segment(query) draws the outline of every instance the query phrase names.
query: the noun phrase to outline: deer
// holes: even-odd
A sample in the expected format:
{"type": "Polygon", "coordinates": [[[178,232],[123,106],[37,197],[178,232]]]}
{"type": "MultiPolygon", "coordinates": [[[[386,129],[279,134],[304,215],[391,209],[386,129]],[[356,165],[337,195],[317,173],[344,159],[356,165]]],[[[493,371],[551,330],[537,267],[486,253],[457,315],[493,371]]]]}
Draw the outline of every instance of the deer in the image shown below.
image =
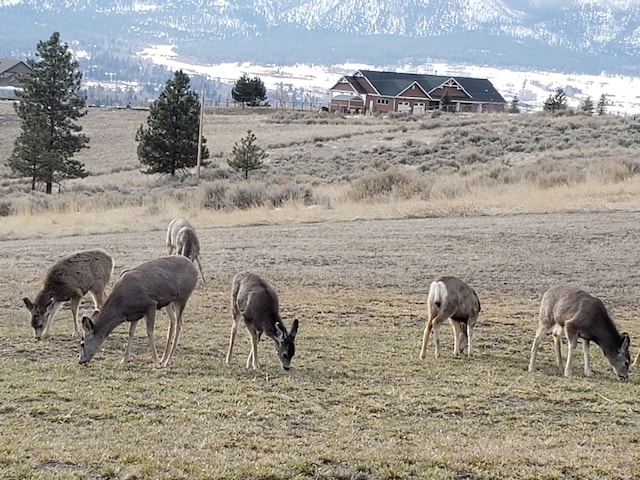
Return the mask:
{"type": "Polygon", "coordinates": [[[78,316],[78,308],[83,297],[89,293],[97,310],[102,306],[106,298],[105,289],[113,272],[115,265],[114,259],[104,251],[98,249],[77,252],[64,257],[51,266],[45,276],[42,287],[32,302],[27,296],[22,299],[30,313],[31,325],[34,330],[35,339],[39,340],[48,337],[52,329],[54,316],[64,302],[70,301],[70,307],[74,325],[73,337],[82,336],[82,330],[78,316]]]}
{"type": "Polygon", "coordinates": [[[186,304],[194,289],[198,278],[198,271],[191,261],[185,257],[174,255],[159,258],[145,262],[123,273],[115,284],[111,293],[100,310],[95,311],[92,317],[84,316],[82,320],[84,331],[84,340],[82,341],[79,362],[84,365],[88,364],[100,348],[108,335],[118,326],[125,322],[130,322],[128,340],[121,366],[128,363],[130,359],[132,342],[138,321],[145,317],[149,347],[154,364],[158,368],[167,366],[174,356],[182,325],[182,317],[186,304]],[[159,359],[154,340],[154,330],[156,311],[165,307],[170,320],[170,325],[163,357],[159,359]]]}
{"type": "Polygon", "coordinates": [[[571,377],[571,366],[578,339],[582,339],[584,362],[584,376],[592,376],[589,360],[589,349],[591,340],[600,347],[619,379],[624,380],[628,378],[630,359],[629,347],[631,339],[626,332],[620,333],[610,317],[602,301],[583,290],[570,286],[560,285],[549,288],[542,297],[539,315],[539,323],[533,342],[528,370],[533,373],[536,368],[536,358],[541,340],[546,333],[552,331],[555,348],[555,356],[557,367],[565,377],[571,377]],[[563,371],[562,363],[561,342],[563,333],[568,341],[567,361],[563,371]]]}
{"type": "Polygon", "coordinates": [[[420,359],[424,359],[432,329],[435,337],[435,357],[440,358],[440,346],[439,331],[440,325],[449,319],[453,329],[454,337],[454,355],[460,355],[465,339],[467,344],[467,356],[472,356],[472,332],[479,319],[481,308],[479,299],[475,291],[466,283],[458,277],[450,276],[438,276],[431,283],[427,299],[428,315],[424,331],[420,359]]]}
{"type": "Polygon", "coordinates": [[[195,230],[189,222],[183,218],[174,218],[169,224],[167,229],[166,240],[169,255],[175,253],[184,256],[188,258],[197,265],[204,285],[206,286],[206,282],[199,258],[200,252],[200,245],[198,237],[195,230]]]}
{"type": "Polygon", "coordinates": [[[263,333],[274,340],[280,364],[284,370],[289,370],[292,358],[295,354],[295,339],[297,334],[299,323],[297,319],[293,321],[291,330],[287,331],[279,313],[279,301],[278,296],[270,284],[257,274],[247,271],[236,274],[232,281],[231,304],[233,320],[228,351],[226,358],[226,365],[230,364],[237,331],[238,323],[243,320],[250,335],[251,349],[246,362],[246,368],[258,369],[261,367],[258,357],[258,344],[263,333]]]}

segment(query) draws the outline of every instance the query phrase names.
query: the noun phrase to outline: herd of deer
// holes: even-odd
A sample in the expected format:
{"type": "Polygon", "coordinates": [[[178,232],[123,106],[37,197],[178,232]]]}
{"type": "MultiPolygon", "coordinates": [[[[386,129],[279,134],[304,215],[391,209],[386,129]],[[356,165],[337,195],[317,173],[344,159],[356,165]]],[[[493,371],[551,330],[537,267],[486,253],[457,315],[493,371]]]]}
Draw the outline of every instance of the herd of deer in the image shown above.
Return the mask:
{"type": "MultiPolygon", "coordinates": [[[[175,218],[168,226],[166,240],[169,255],[148,261],[122,273],[115,283],[110,296],[104,293],[114,269],[114,259],[102,250],[81,251],[65,257],[53,265],[46,274],[43,286],[32,302],[28,297],[23,300],[29,312],[36,339],[44,338],[50,333],[55,313],[63,303],[69,301],[74,322],[74,336],[82,336],[80,363],[87,364],[99,350],[108,335],[121,323],[130,322],[129,335],[122,363],[129,362],[132,341],[138,321],[145,317],[150,352],[157,367],[167,366],[175,353],[182,325],[182,316],[187,302],[196,286],[199,273],[205,286],[205,279],[199,259],[200,247],[195,229],[184,218],[175,218]],[[165,307],[170,320],[170,325],[163,357],[158,357],[154,339],[154,327],[156,311],[165,307]],[[78,319],[78,308],[81,300],[89,292],[96,307],[93,315],[78,319]]],[[[630,336],[626,333],[619,333],[601,300],[580,289],[568,286],[553,286],[543,295],[539,316],[539,323],[532,346],[528,371],[535,371],[537,351],[543,336],[551,330],[554,337],[556,365],[565,376],[571,376],[571,365],[578,339],[582,339],[585,375],[590,376],[589,347],[591,341],[599,345],[619,379],[628,379],[630,361],[630,336]],[[568,350],[566,364],[563,370],[561,348],[563,334],[568,340],[568,350]]],[[[226,363],[230,363],[238,325],[242,318],[250,336],[251,348],[245,367],[260,368],[257,347],[263,333],[274,340],[281,366],[288,371],[295,352],[295,339],[299,324],[297,319],[293,321],[291,329],[287,330],[280,317],[278,296],[270,284],[255,273],[245,271],[237,274],[232,280],[231,299],[233,318],[226,363]]],[[[424,359],[430,336],[433,331],[436,357],[440,355],[439,326],[449,319],[454,333],[454,354],[459,355],[466,346],[468,356],[472,356],[472,333],[480,314],[481,306],[476,292],[460,278],[440,275],[431,282],[427,301],[428,313],[419,359],[424,359]]],[[[633,362],[635,367],[640,361],[640,351],[633,362]]]]}

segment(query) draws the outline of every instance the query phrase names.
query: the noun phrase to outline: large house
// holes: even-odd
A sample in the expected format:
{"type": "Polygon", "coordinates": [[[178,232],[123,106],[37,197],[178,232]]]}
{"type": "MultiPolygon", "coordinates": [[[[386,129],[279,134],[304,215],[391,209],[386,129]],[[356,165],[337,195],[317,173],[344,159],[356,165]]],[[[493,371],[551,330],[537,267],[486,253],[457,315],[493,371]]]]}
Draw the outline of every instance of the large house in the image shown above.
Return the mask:
{"type": "Polygon", "coordinates": [[[330,110],[345,113],[367,113],[376,115],[391,112],[401,112],[419,115],[434,109],[444,109],[455,112],[501,112],[505,110],[507,103],[489,80],[477,78],[360,70],[350,76],[343,76],[330,90],[330,110]]]}

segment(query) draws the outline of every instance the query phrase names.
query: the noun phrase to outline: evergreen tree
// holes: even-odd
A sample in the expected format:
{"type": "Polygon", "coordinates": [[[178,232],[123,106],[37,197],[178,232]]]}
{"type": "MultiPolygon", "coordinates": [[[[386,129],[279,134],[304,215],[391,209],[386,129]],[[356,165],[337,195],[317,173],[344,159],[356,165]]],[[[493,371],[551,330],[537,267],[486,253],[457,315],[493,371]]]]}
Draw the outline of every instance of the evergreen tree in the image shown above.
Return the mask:
{"type": "Polygon", "coordinates": [[[520,113],[519,102],[519,98],[516,96],[514,96],[508,108],[508,113],[520,113]]]}
{"type": "Polygon", "coordinates": [[[580,106],[580,110],[585,113],[589,115],[592,115],[594,110],[594,105],[593,101],[590,97],[586,97],[580,106]]]}
{"type": "MultiPolygon", "coordinates": [[[[140,162],[148,167],[143,173],[151,174],[156,173],[175,175],[177,171],[196,166],[197,160],[200,113],[201,104],[198,95],[190,89],[190,78],[180,70],[175,72],[174,78],[167,81],[165,88],[161,93],[156,101],[152,103],[147,120],[147,127],[141,124],[134,139],[139,143],[137,147],[137,152],[140,162]]],[[[209,158],[209,152],[206,146],[206,140],[203,136],[201,150],[201,159],[209,158]]]]}
{"type": "Polygon", "coordinates": [[[247,74],[243,74],[232,89],[232,96],[233,100],[242,104],[244,109],[245,103],[249,106],[257,106],[267,98],[267,94],[265,85],[259,77],[250,78],[247,74]]]}
{"type": "Polygon", "coordinates": [[[607,99],[607,95],[603,93],[600,98],[597,105],[597,111],[598,115],[602,115],[606,114],[607,99]]]}
{"type": "Polygon", "coordinates": [[[31,73],[23,75],[21,79],[23,90],[20,94],[20,101],[16,104],[15,109],[21,124],[21,132],[14,142],[14,147],[7,163],[12,171],[31,178],[31,189],[35,190],[38,183],[44,183],[46,193],[51,195],[53,183],[58,183],[65,179],[82,178],[87,176],[82,163],[72,158],[75,153],[88,146],[89,138],[81,133],[82,127],[74,122],[87,113],[85,99],[77,94],[81,86],[82,74],[76,71],[78,63],[72,56],[67,44],[60,44],[59,32],[55,32],[48,41],[38,42],[36,56],[40,57],[40,62],[30,58],[26,62],[31,69],[31,73]]]}
{"type": "Polygon", "coordinates": [[[543,110],[553,113],[557,111],[566,110],[567,108],[567,99],[565,94],[562,88],[558,88],[555,94],[550,95],[544,103],[543,110]]]}
{"type": "Polygon", "coordinates": [[[446,90],[440,99],[440,108],[446,112],[449,112],[452,104],[452,101],[450,96],[446,90]]]}
{"type": "Polygon", "coordinates": [[[248,179],[249,172],[264,168],[264,160],[268,155],[262,148],[255,144],[256,136],[249,129],[245,138],[241,139],[241,144],[235,143],[232,152],[233,158],[228,160],[228,164],[231,168],[244,174],[244,178],[248,179]]]}

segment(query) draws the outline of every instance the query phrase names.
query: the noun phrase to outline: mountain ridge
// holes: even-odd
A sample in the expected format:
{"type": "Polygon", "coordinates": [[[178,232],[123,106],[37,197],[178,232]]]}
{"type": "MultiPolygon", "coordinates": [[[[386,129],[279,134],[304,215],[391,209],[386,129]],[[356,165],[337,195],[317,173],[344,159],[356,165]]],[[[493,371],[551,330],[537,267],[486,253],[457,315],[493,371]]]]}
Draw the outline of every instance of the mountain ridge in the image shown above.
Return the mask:
{"type": "Polygon", "coordinates": [[[236,0],[193,0],[157,2],[150,0],[0,0],[0,16],[9,26],[3,43],[13,39],[18,49],[33,48],[42,35],[56,31],[86,48],[114,37],[138,46],[162,42],[176,45],[179,53],[206,61],[247,60],[241,56],[255,49],[265,62],[311,61],[318,53],[324,63],[328,47],[336,62],[355,61],[372,62],[378,53],[392,57],[394,53],[404,62],[418,63],[426,59],[458,57],[461,61],[512,65],[528,67],[533,60],[538,68],[561,69],[563,57],[572,71],[582,64],[585,72],[606,71],[633,74],[640,70],[634,59],[640,49],[640,0],[600,2],[589,0],[533,1],[499,0],[236,0]],[[299,41],[304,42],[306,49],[291,45],[299,41]],[[266,43],[271,49],[260,48],[266,43]]]}

